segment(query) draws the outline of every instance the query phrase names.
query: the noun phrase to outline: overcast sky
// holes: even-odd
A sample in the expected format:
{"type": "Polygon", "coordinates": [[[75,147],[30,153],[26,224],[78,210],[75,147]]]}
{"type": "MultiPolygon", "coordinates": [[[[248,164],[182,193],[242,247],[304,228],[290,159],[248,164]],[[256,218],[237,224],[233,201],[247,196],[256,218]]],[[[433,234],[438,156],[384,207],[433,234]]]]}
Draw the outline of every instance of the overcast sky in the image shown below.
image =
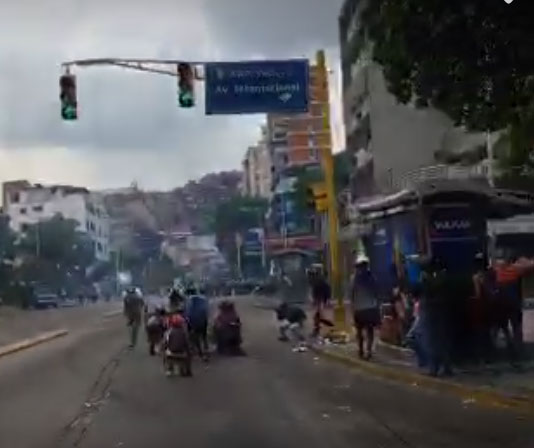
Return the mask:
{"type": "MultiPolygon", "coordinates": [[[[198,106],[193,110],[182,110],[177,107],[176,82],[174,78],[128,71],[113,67],[75,69],[78,85],[79,121],[69,123],[60,120],[58,83],[61,61],[94,57],[175,58],[189,60],[237,60],[251,58],[313,57],[317,48],[327,48],[335,79],[339,75],[337,17],[343,0],[0,0],[0,181],[17,178],[27,178],[33,181],[72,183],[97,188],[124,187],[136,179],[143,188],[168,189],[208,172],[238,168],[246,148],[257,140],[262,116],[205,117],[200,87],[198,91],[198,106]]],[[[339,121],[339,88],[335,87],[334,120],[339,121]]],[[[336,134],[337,147],[342,139],[336,134]]]]}

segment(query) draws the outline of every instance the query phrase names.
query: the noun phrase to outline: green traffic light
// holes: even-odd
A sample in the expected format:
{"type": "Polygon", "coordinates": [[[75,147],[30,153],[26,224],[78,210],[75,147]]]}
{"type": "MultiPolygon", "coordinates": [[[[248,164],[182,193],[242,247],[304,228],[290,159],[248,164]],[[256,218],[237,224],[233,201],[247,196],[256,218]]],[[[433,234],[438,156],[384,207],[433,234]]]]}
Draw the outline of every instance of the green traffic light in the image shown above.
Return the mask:
{"type": "Polygon", "coordinates": [[[61,115],[63,120],[76,120],[77,118],[77,112],[76,107],[66,104],[68,105],[63,105],[61,111],[61,115]]]}
{"type": "Polygon", "coordinates": [[[180,107],[185,108],[190,108],[194,107],[195,104],[194,99],[192,92],[188,91],[181,91],[179,94],[179,103],[180,107]]]}

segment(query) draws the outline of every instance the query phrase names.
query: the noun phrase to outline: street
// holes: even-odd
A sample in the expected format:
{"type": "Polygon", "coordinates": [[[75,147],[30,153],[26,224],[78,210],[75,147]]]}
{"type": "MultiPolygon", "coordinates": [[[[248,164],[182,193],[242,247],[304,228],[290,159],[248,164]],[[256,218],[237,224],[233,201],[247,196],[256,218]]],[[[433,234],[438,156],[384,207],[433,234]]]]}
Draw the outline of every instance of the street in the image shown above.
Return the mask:
{"type": "Polygon", "coordinates": [[[195,363],[193,379],[165,378],[159,358],[148,357],[144,340],[133,353],[125,350],[126,338],[124,322],[120,316],[95,320],[66,337],[0,360],[0,446],[18,446],[28,448],[99,447],[138,447],[185,444],[194,447],[229,446],[248,447],[258,443],[262,446],[354,447],[531,447],[534,443],[534,430],[531,422],[507,410],[486,410],[447,396],[383,382],[352,372],[348,368],[319,359],[312,353],[293,353],[289,346],[277,342],[272,313],[255,308],[243,298],[239,304],[245,328],[245,346],[248,357],[228,359],[215,358],[207,365],[195,363]]]}

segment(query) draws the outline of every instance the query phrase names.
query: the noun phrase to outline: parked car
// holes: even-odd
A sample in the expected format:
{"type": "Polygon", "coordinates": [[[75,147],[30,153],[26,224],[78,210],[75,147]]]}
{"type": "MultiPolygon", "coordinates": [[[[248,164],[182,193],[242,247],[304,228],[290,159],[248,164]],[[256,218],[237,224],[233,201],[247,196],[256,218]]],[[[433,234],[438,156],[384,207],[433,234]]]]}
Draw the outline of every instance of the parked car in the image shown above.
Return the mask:
{"type": "Polygon", "coordinates": [[[53,292],[45,290],[36,290],[32,295],[30,302],[30,308],[41,309],[58,308],[60,303],[59,295],[53,292]]]}

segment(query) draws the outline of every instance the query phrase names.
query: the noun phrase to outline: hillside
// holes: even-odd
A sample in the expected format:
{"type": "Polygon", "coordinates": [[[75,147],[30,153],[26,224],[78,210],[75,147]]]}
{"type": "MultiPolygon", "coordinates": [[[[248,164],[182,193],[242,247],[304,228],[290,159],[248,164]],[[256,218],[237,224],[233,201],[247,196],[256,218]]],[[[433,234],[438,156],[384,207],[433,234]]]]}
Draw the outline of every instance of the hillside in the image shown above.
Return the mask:
{"type": "Polygon", "coordinates": [[[155,232],[160,231],[181,231],[204,232],[211,230],[211,221],[217,205],[237,194],[242,173],[236,171],[209,174],[196,181],[190,181],[184,186],[168,192],[157,192],[143,191],[136,188],[122,192],[106,194],[104,200],[108,211],[113,221],[134,229],[143,229],[155,232]]]}

